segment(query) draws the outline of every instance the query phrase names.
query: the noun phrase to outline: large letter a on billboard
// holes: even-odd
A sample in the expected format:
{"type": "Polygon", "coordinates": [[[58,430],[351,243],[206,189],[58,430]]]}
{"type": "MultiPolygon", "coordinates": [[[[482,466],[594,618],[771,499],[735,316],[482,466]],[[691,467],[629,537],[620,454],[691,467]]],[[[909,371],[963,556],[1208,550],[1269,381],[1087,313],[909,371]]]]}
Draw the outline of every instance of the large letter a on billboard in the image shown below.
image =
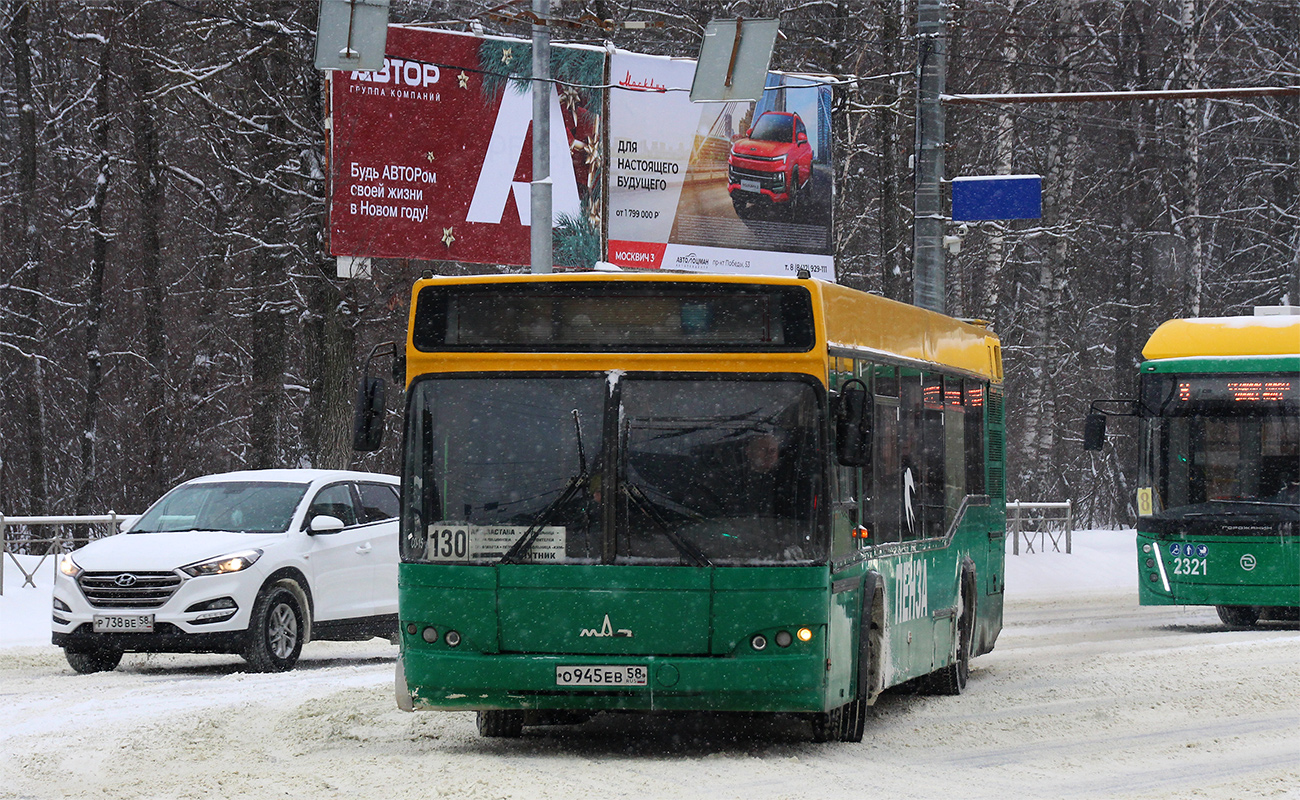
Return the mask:
{"type": "MultiPolygon", "coordinates": [[[[508,88],[503,93],[492,134],[466,218],[468,222],[496,224],[502,223],[508,196],[513,191],[522,226],[530,226],[530,208],[529,183],[513,180],[522,159],[532,157],[523,150],[531,124],[532,108],[531,93],[516,93],[508,88]]],[[[561,214],[580,216],[581,208],[568,140],[557,92],[552,88],[550,92],[550,159],[552,186],[553,223],[561,214]]]]}

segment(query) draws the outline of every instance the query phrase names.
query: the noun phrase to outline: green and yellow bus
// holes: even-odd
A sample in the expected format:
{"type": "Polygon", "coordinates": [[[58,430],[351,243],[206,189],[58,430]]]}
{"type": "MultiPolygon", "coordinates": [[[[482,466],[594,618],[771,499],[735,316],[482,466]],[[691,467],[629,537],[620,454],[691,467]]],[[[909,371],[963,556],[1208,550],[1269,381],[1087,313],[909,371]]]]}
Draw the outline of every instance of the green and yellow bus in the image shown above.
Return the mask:
{"type": "Polygon", "coordinates": [[[1139,598],[1142,605],[1213,605],[1225,625],[1250,627],[1262,617],[1295,619],[1300,608],[1300,314],[1257,309],[1256,316],[1170,320],[1158,327],[1144,347],[1138,400],[1134,409],[1140,419],[1137,544],[1139,598]]]}
{"type": "MultiPolygon", "coordinates": [[[[986,328],[812,279],[668,274],[573,273],[424,279],[414,285],[407,348],[400,584],[401,653],[396,674],[397,704],[404,709],[476,710],[483,736],[518,736],[524,726],[578,720],[603,711],[697,711],[784,712],[807,715],[816,740],[861,740],[867,705],[886,687],[910,681],[940,693],[958,694],[966,684],[971,657],[991,650],[1001,629],[1005,519],[1000,343],[986,328]]],[[[359,415],[359,440],[372,439],[366,415],[359,415]]]]}

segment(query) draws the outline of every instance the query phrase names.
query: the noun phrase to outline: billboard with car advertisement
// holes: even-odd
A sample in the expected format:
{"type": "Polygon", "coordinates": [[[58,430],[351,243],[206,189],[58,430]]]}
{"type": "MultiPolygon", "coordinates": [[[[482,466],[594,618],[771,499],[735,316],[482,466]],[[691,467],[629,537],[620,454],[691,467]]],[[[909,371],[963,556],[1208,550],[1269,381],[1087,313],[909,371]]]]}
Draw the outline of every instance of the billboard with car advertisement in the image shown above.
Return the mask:
{"type": "Polygon", "coordinates": [[[830,123],[831,88],[823,79],[771,73],[760,102],[692,103],[684,92],[662,90],[691,85],[695,62],[617,51],[611,56],[610,81],[628,91],[610,90],[608,242],[607,260],[617,266],[742,274],[793,275],[804,269],[820,279],[835,280],[830,221],[833,195],[830,123]]]}
{"type": "MultiPolygon", "coordinates": [[[[331,120],[331,253],[342,256],[407,258],[518,265],[529,263],[532,99],[526,77],[531,71],[531,44],[524,40],[390,26],[383,71],[333,73],[331,120]]],[[[551,75],[564,83],[551,91],[551,160],[555,265],[587,268],[602,257],[601,227],[603,92],[597,88],[604,81],[605,53],[602,49],[555,45],[551,75]]]]}
{"type": "MultiPolygon", "coordinates": [[[[587,269],[602,259],[620,267],[739,274],[793,275],[803,270],[825,280],[835,280],[832,237],[831,85],[821,78],[770,73],[760,102],[690,103],[695,61],[556,44],[552,57],[551,140],[554,264],[587,269]]],[[[531,148],[530,42],[390,25],[385,66],[380,72],[333,72],[331,120],[331,253],[338,256],[404,258],[527,266],[529,259],[531,148]]]]}

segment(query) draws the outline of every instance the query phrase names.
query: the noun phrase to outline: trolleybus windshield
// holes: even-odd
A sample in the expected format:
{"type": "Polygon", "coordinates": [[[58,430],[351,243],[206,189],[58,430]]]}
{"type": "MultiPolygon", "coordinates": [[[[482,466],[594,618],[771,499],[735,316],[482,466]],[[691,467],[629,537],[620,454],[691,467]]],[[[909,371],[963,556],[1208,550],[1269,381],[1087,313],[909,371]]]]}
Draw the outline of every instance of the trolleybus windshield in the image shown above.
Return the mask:
{"type": "Polygon", "coordinates": [[[1300,504],[1300,411],[1294,377],[1270,375],[1192,375],[1164,374],[1143,376],[1143,404],[1145,412],[1143,468],[1163,507],[1166,511],[1204,503],[1233,504],[1300,504]]]}
{"type": "Polygon", "coordinates": [[[517,373],[429,378],[411,386],[406,460],[409,479],[403,558],[408,561],[490,564],[505,560],[532,563],[686,565],[702,566],[812,564],[826,560],[821,465],[825,457],[819,420],[819,394],[811,380],[733,376],[706,379],[615,373],[525,376],[517,373]]]}

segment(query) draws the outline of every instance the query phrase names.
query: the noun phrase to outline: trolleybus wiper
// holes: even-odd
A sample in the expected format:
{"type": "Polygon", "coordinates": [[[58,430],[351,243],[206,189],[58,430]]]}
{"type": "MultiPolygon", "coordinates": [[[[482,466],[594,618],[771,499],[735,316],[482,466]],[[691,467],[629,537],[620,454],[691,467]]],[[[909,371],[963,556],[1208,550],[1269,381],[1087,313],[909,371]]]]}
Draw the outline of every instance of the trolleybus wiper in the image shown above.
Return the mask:
{"type": "Polygon", "coordinates": [[[1219,499],[1218,498],[1207,501],[1213,504],[1233,504],[1252,505],[1267,506],[1296,507],[1296,503],[1277,500],[1247,499],[1219,499]]]}
{"type": "Polygon", "coordinates": [[[534,542],[549,522],[554,513],[577,494],[585,486],[590,482],[582,437],[579,411],[573,408],[572,413],[576,433],[579,462],[579,472],[570,478],[561,494],[540,513],[524,533],[501,558],[499,562],[504,564],[517,563],[534,542]]]}
{"type": "Polygon", "coordinates": [[[682,536],[663,520],[653,504],[638,485],[628,482],[622,487],[625,494],[665,535],[681,554],[697,566],[704,567],[712,567],[710,559],[692,542],[682,536]]]}

